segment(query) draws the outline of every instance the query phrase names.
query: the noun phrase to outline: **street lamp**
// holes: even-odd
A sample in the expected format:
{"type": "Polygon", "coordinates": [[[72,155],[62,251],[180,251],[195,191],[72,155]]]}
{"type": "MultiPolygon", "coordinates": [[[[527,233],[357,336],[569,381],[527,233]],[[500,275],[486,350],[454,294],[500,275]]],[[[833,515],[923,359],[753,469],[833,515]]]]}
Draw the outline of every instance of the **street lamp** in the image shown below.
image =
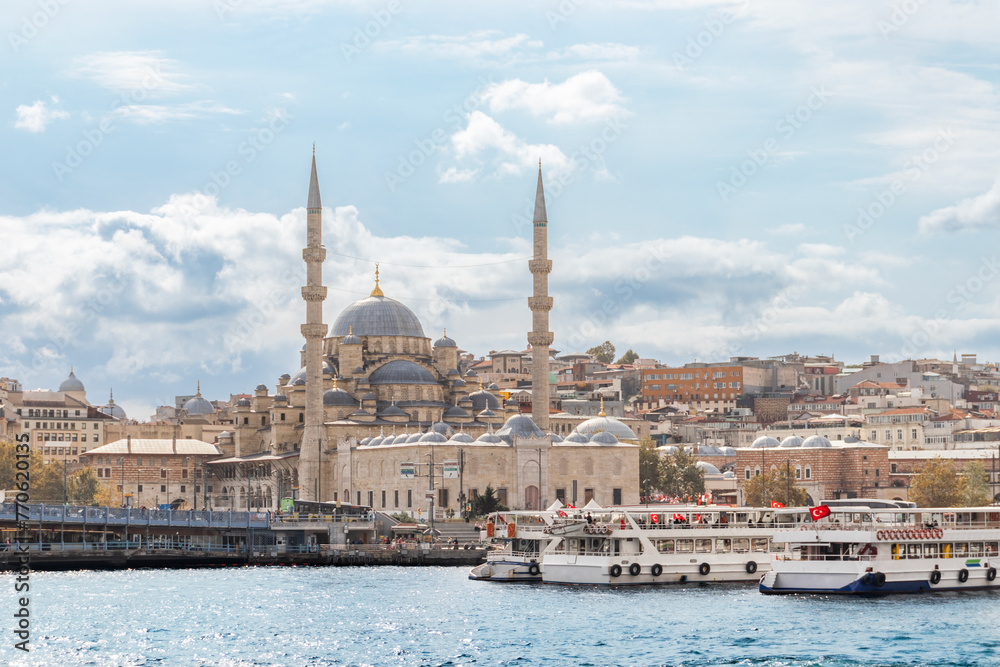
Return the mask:
{"type": "Polygon", "coordinates": [[[64,506],[68,505],[68,481],[67,468],[68,464],[67,457],[68,447],[64,451],[64,506]]]}
{"type": "Polygon", "coordinates": [[[121,470],[121,505],[123,508],[125,503],[124,498],[124,458],[119,456],[117,460],[121,470]]]}

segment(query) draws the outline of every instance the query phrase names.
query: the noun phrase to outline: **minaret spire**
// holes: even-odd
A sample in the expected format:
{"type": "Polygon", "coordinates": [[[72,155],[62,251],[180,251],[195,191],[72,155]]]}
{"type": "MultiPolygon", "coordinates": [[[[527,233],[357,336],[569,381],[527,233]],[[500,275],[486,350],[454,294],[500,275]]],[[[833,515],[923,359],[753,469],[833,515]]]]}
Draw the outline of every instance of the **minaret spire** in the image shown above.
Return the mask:
{"type": "Polygon", "coordinates": [[[379,265],[380,264],[376,263],[375,278],[375,286],[370,295],[371,296],[384,296],[383,292],[379,286],[379,265]]]}
{"type": "Polygon", "coordinates": [[[532,328],[528,335],[528,341],[532,348],[532,419],[540,429],[547,432],[549,428],[549,347],[553,341],[553,335],[549,330],[549,312],[552,308],[553,300],[548,294],[548,276],[552,268],[552,263],[547,256],[547,221],[540,159],[533,220],[533,257],[529,262],[529,270],[533,277],[533,295],[529,299],[529,307],[532,312],[532,328]]]}
{"type": "Polygon", "coordinates": [[[306,303],[306,323],[301,325],[300,330],[306,341],[305,363],[306,371],[305,414],[298,467],[299,499],[321,502],[324,491],[319,477],[322,442],[326,437],[323,430],[322,377],[322,342],[327,330],[323,322],[322,310],[327,291],[322,278],[322,266],[326,256],[326,251],[322,244],[322,207],[316,165],[314,143],[307,203],[307,215],[306,246],[303,251],[303,258],[306,264],[307,283],[300,291],[306,303]]]}

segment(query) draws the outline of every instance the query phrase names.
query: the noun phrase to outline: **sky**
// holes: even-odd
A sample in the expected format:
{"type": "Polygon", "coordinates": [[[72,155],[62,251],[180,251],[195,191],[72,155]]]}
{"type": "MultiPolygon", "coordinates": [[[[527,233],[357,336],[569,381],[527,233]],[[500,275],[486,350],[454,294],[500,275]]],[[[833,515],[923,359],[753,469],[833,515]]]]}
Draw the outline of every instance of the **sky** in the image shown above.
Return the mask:
{"type": "Polygon", "coordinates": [[[472,354],[527,346],[531,212],[539,159],[546,185],[555,349],[576,353],[607,341],[667,364],[800,352],[852,362],[978,354],[980,361],[1000,358],[1000,263],[994,250],[1000,218],[999,4],[986,2],[709,0],[541,0],[467,3],[393,0],[6,0],[0,10],[0,372],[29,388],[57,388],[73,366],[94,404],[104,404],[111,389],[130,417],[142,419],[197,386],[208,399],[226,399],[299,368],[306,196],[314,142],[324,209],[326,324],[372,289],[378,261],[383,292],[412,308],[433,340],[444,331],[472,354]]]}

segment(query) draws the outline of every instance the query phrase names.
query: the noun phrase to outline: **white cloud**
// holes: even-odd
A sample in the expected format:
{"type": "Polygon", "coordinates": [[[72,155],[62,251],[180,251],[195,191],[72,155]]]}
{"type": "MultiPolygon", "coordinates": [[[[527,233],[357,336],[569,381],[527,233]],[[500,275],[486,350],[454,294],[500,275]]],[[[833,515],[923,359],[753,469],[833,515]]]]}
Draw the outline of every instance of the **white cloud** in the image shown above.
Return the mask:
{"type": "Polygon", "coordinates": [[[546,57],[554,59],[576,59],[584,61],[632,61],[638,59],[643,53],[643,49],[639,47],[617,43],[582,43],[569,46],[564,49],[549,52],[546,57]]]}
{"type": "Polygon", "coordinates": [[[100,52],[77,58],[72,69],[74,75],[92,80],[99,85],[117,93],[129,94],[137,101],[146,96],[154,97],[174,94],[190,90],[195,87],[189,82],[190,76],[180,71],[178,61],[165,57],[161,51],[132,51],[100,52]]]}
{"type": "Polygon", "coordinates": [[[411,37],[399,40],[385,40],[376,42],[375,49],[396,52],[404,55],[459,60],[464,62],[479,61],[486,59],[510,58],[523,49],[540,49],[543,45],[541,41],[533,40],[526,34],[519,34],[509,37],[503,37],[503,32],[496,30],[485,30],[457,36],[443,35],[427,35],[411,37]]]}
{"type": "Polygon", "coordinates": [[[511,110],[524,110],[535,116],[547,116],[550,122],[562,124],[584,121],[592,121],[624,116],[628,114],[622,105],[626,100],[621,93],[604,74],[595,69],[572,76],[562,83],[554,84],[547,81],[538,84],[528,83],[519,79],[510,80],[487,87],[482,95],[483,101],[489,104],[490,110],[496,113],[511,110]]]}
{"type": "Polygon", "coordinates": [[[806,229],[805,225],[802,223],[790,223],[771,229],[767,230],[769,233],[779,235],[794,235],[803,233],[806,229]]]}
{"type": "MultiPolygon", "coordinates": [[[[16,108],[17,118],[14,124],[15,128],[35,133],[44,132],[48,124],[55,120],[64,120],[69,118],[70,114],[66,111],[47,107],[45,101],[37,100],[31,105],[20,105],[16,108]]],[[[58,98],[54,96],[50,99],[53,105],[58,104],[58,98]]]]}
{"type": "Polygon", "coordinates": [[[179,120],[185,120],[203,117],[210,114],[242,114],[242,111],[229,108],[212,101],[199,101],[195,102],[173,105],[148,105],[136,104],[119,106],[112,113],[119,118],[141,124],[153,124],[179,120]]]}
{"type": "Polygon", "coordinates": [[[921,232],[925,233],[959,231],[972,231],[986,229],[994,229],[1000,226],[1000,177],[987,192],[977,196],[964,199],[955,205],[938,209],[920,218],[918,225],[921,232]]]}
{"type": "Polygon", "coordinates": [[[480,111],[469,113],[467,126],[450,136],[450,144],[455,157],[460,161],[472,162],[478,167],[468,168],[449,167],[442,176],[442,182],[469,179],[482,165],[490,165],[495,176],[518,174],[537,165],[539,158],[547,170],[564,171],[574,168],[572,162],[557,146],[549,144],[530,144],[501,126],[497,121],[480,111]]]}

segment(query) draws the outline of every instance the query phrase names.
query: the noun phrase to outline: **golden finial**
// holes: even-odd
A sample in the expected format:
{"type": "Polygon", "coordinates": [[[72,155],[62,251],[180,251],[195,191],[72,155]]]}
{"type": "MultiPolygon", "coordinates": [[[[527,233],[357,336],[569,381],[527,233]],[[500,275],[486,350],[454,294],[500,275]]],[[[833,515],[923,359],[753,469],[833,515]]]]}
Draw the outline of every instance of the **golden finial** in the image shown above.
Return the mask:
{"type": "Polygon", "coordinates": [[[113,388],[110,389],[110,394],[109,403],[113,403],[113,388]]]}
{"type": "Polygon", "coordinates": [[[74,367],[75,366],[71,365],[71,376],[74,372],[74,367]]]}
{"type": "Polygon", "coordinates": [[[371,296],[385,296],[379,286],[379,265],[380,264],[376,263],[376,268],[375,277],[376,283],[374,288],[372,292],[371,291],[371,296]]]}
{"type": "Polygon", "coordinates": [[[606,417],[606,415],[604,411],[604,399],[603,394],[600,398],[601,408],[598,416],[601,417],[606,417]]]}
{"type": "Polygon", "coordinates": [[[199,397],[201,396],[200,391],[200,379],[197,384],[197,391],[196,395],[199,397]]]}
{"type": "Polygon", "coordinates": [[[447,338],[447,332],[446,327],[443,327],[443,337],[447,338]]]}
{"type": "Polygon", "coordinates": [[[333,379],[333,389],[335,390],[338,388],[337,383],[337,376],[338,375],[334,374],[333,379]]]}
{"type": "Polygon", "coordinates": [[[353,324],[349,325],[349,335],[353,335],[353,324]]]}

